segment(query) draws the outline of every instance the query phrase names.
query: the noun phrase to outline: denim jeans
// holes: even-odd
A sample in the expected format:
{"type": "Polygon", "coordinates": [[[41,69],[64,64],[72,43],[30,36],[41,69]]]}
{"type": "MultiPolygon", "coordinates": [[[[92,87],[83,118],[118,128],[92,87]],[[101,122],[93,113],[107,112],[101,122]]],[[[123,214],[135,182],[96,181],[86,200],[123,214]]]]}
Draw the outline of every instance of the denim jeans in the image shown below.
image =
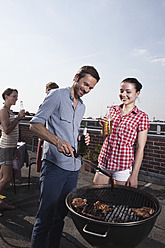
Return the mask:
{"type": "Polygon", "coordinates": [[[60,243],[60,239],[61,237],[64,224],[64,219],[68,212],[67,208],[65,204],[65,199],[68,193],[69,193],[76,187],[78,178],[79,171],[70,171],[64,170],[49,161],[44,160],[42,165],[40,181],[41,182],[41,186],[40,203],[36,218],[36,221],[33,229],[31,241],[31,248],[58,248],[60,243]]]}

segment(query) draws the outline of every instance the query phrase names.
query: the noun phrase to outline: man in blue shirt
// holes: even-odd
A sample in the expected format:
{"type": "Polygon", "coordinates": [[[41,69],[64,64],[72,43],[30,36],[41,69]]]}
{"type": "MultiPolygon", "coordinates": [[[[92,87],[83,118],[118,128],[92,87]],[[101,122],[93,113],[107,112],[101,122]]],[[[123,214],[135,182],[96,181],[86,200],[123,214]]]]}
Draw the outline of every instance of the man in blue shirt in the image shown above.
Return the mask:
{"type": "MultiPolygon", "coordinates": [[[[31,244],[31,248],[58,248],[59,246],[64,223],[64,219],[67,214],[67,209],[65,203],[65,199],[68,193],[69,193],[76,187],[78,178],[79,170],[81,166],[81,162],[78,158],[74,158],[73,147],[77,150],[79,132],[79,128],[85,111],[85,106],[80,98],[84,95],[88,93],[93,89],[100,78],[98,73],[94,67],[90,66],[82,66],[74,77],[71,87],[60,89],[52,90],[47,95],[34,118],[31,121],[30,130],[40,138],[44,140],[43,151],[43,155],[42,157],[43,161],[40,180],[41,184],[40,205],[37,213],[36,220],[33,230],[31,244]],[[66,156],[70,153],[70,157],[66,156]]],[[[85,140],[85,141],[88,146],[90,139],[89,134],[87,134],[85,140]]]]}

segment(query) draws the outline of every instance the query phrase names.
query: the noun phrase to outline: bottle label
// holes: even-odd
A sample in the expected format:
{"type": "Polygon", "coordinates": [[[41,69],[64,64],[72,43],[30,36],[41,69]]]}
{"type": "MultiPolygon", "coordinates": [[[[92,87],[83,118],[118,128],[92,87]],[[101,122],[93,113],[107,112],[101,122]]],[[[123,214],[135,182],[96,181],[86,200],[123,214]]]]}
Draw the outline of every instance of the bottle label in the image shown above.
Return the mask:
{"type": "Polygon", "coordinates": [[[85,127],[83,131],[83,132],[84,137],[87,133],[87,127],[85,127]]]}

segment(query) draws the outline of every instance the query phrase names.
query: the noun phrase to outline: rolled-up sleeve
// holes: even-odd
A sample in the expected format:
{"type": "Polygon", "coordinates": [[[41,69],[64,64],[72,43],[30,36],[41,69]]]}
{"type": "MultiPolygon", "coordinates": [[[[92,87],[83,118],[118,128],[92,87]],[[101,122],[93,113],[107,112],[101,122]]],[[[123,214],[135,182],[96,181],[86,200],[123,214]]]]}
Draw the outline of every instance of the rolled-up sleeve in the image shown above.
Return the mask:
{"type": "Polygon", "coordinates": [[[55,90],[51,90],[51,91],[45,98],[43,102],[40,106],[36,114],[32,119],[30,122],[31,123],[43,123],[41,124],[45,125],[45,123],[49,118],[58,106],[60,97],[59,91],[56,88],[55,90]]]}
{"type": "Polygon", "coordinates": [[[150,125],[149,124],[149,119],[148,115],[143,112],[141,113],[143,114],[139,122],[138,132],[139,132],[149,129],[150,125]]]}

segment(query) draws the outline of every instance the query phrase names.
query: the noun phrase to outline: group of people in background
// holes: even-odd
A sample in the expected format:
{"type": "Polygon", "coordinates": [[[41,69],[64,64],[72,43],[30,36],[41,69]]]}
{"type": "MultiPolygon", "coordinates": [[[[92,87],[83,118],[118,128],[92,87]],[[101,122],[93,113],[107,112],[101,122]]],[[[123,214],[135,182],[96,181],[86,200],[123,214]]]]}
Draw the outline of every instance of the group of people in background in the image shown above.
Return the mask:
{"type": "MultiPolygon", "coordinates": [[[[85,112],[85,106],[82,100],[83,95],[88,94],[97,84],[100,79],[99,74],[95,68],[87,65],[80,68],[74,77],[71,86],[66,88],[60,88],[57,84],[53,90],[49,83],[46,87],[46,96],[35,115],[30,122],[30,129],[40,140],[38,146],[38,156],[40,176],[40,197],[39,206],[32,234],[31,243],[31,248],[59,248],[64,223],[64,219],[67,214],[67,209],[65,203],[66,196],[76,187],[81,163],[80,159],[74,157],[74,149],[77,150],[78,144],[80,137],[79,130],[81,122],[85,112]],[[41,147],[42,149],[42,159],[41,156],[41,147]]],[[[109,117],[112,121],[112,133],[104,138],[104,142],[98,160],[98,164],[102,169],[112,175],[116,184],[131,186],[136,188],[138,185],[138,176],[143,157],[149,126],[149,119],[147,114],[137,108],[135,102],[140,93],[142,86],[140,82],[135,78],[126,78],[120,84],[119,96],[121,103],[120,105],[114,105],[109,108],[109,113],[100,120],[100,124],[102,127],[109,117]],[[136,146],[134,155],[134,146],[136,140],[136,146]]],[[[13,156],[17,156],[16,150],[18,138],[18,121],[26,114],[22,109],[15,118],[10,108],[16,103],[18,96],[17,90],[13,89],[7,89],[2,95],[5,102],[0,111],[0,122],[2,131],[2,135],[0,141],[0,194],[3,194],[6,185],[12,178],[12,166],[13,156]]],[[[97,171],[92,182],[95,184],[109,184],[109,177],[97,171]]],[[[89,145],[90,139],[89,132],[85,137],[86,144],[89,145]]],[[[0,213],[5,202],[0,202],[0,213]]]]}

